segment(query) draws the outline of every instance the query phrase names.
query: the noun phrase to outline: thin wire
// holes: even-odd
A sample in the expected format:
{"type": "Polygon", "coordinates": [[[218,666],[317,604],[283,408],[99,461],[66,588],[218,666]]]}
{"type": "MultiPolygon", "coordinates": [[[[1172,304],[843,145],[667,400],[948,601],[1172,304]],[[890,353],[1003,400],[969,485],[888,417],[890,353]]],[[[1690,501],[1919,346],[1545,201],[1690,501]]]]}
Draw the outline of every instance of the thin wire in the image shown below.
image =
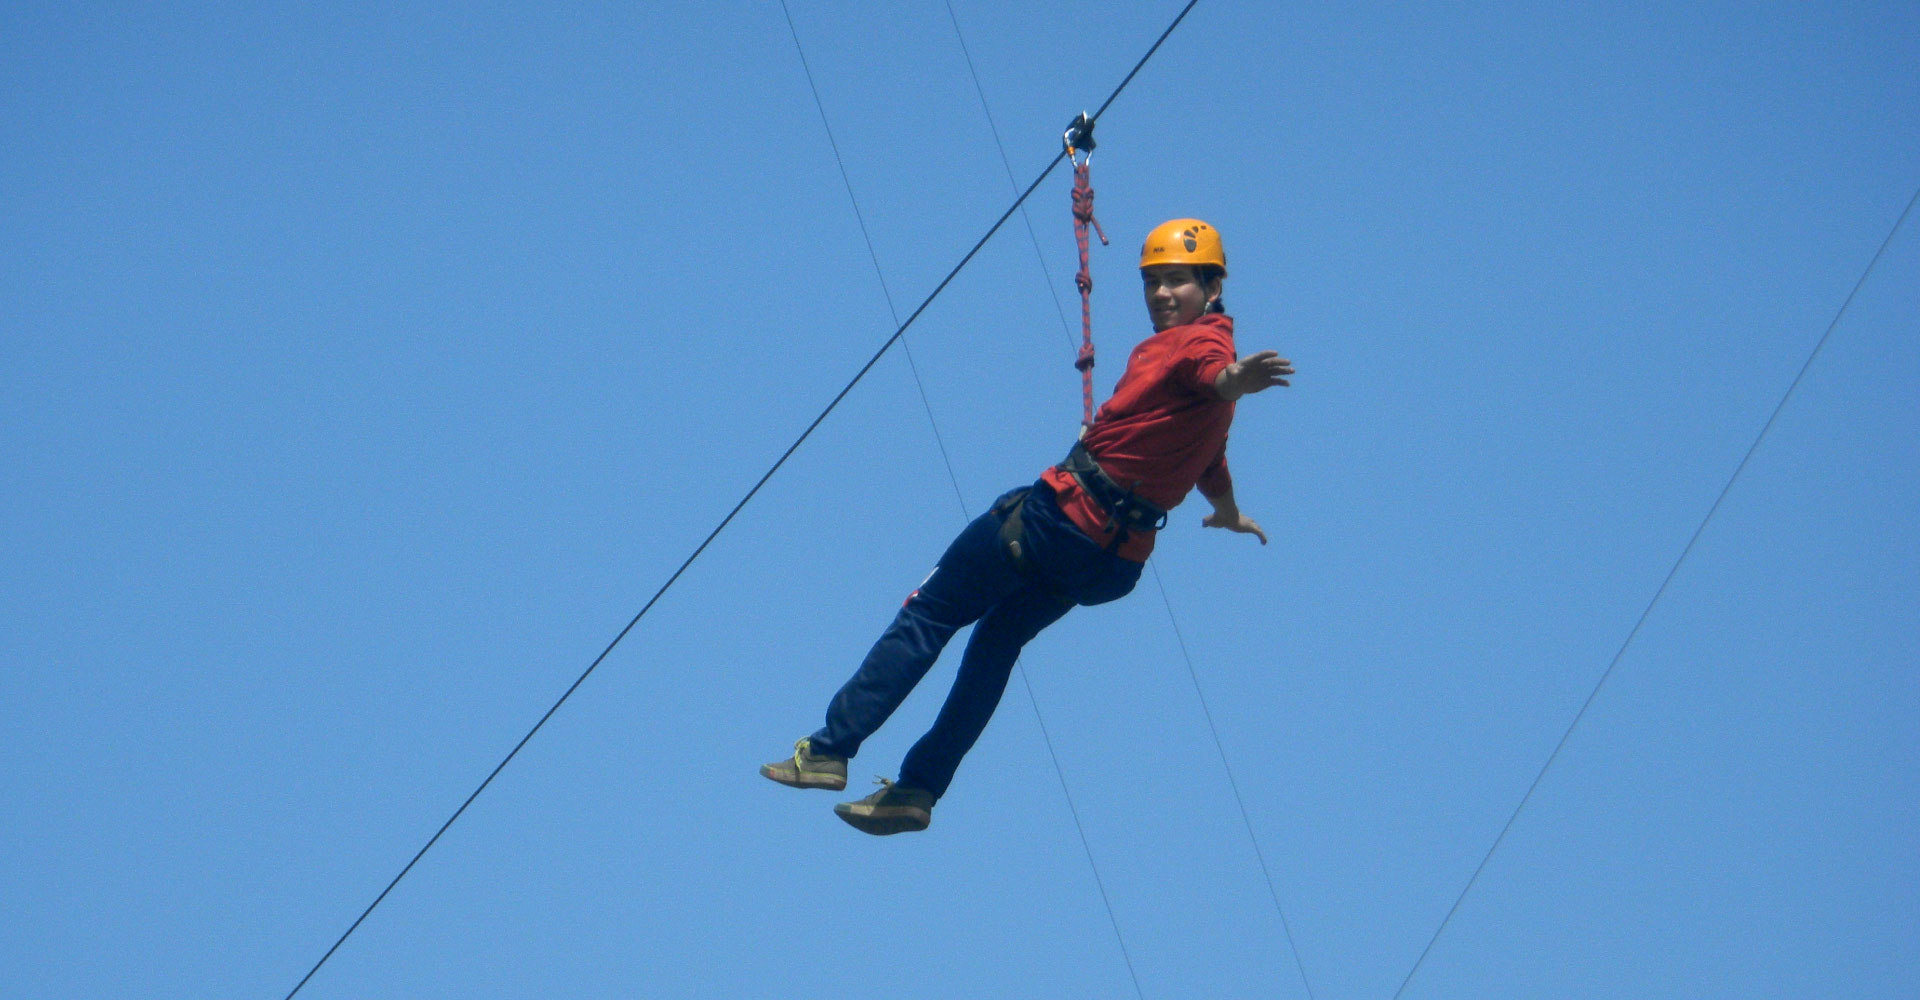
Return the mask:
{"type": "MultiPolygon", "coordinates": [[[[1214,742],[1234,795],[1302,982],[1310,1000],[1314,995],[1271,874],[1252,826],[1249,815],[1201,687],[1163,581],[1155,564],[1150,562],[1178,644],[1204,713],[1214,742]]],[[[991,130],[1010,184],[1018,190],[1009,158],[951,0],[945,0],[946,8],[984,114],[991,130]]],[[[1070,326],[1028,212],[1023,205],[1021,210],[1038,261],[1055,305],[1070,350],[1077,350],[1070,326]]],[[[1063,772],[1042,718],[1040,722],[1049,753],[1054,756],[1054,765],[1078,828],[1081,820],[1073,805],[1063,772]]],[[[1040,713],[1038,702],[1025,671],[1021,668],[1021,676],[1038,717],[1040,713]]],[[[1080,834],[1084,846],[1088,842],[1082,828],[1080,834]]],[[[1088,855],[1092,864],[1092,853],[1089,846],[1088,855]]],[[[1096,865],[1094,877],[1099,878],[1096,865]]]]}
{"type": "Polygon", "coordinates": [[[1223,744],[1174,611],[1156,561],[1149,561],[1177,643],[1205,717],[1207,724],[1268,889],[1303,986],[1310,1000],[1314,999],[1314,992],[1307,975],[1301,955],[1279,897],[1274,881],[1257,837],[1236,778],[1225,752],[1223,744]]]}
{"type": "MultiPolygon", "coordinates": [[[[1048,752],[1121,954],[1137,996],[1144,1000],[1144,994],[1112,902],[1076,806],[1029,677],[1023,666],[1016,660],[1016,667],[1034,712],[1048,752]]],[[[831,127],[786,1],[780,0],[792,36],[847,191],[864,237],[868,231],[846,167],[833,136],[831,127]]],[[[928,420],[937,441],[943,441],[936,417],[920,375],[909,354],[909,365],[928,420]]],[[[972,518],[952,464],[948,460],[946,468],[956,496],[960,501],[963,522],[970,522],[972,518]]],[[[877,254],[869,237],[867,247],[891,312],[892,301],[877,254]]],[[[943,443],[940,448],[945,459],[946,453],[943,443]]],[[[903,338],[902,347],[908,347],[908,342],[903,338]]]]}
{"type": "Polygon", "coordinates": [[[1918,187],[1880,246],[1826,328],[1653,595],[1521,799],[1393,995],[1396,1000],[1402,996],[1495,853],[1504,840],[1624,656],[1712,520],[1820,354],[1920,198],[1918,187]]]}
{"type": "MultiPolygon", "coordinates": [[[[1178,643],[1208,723],[1216,748],[1226,772],[1284,931],[1302,981],[1311,1000],[1313,992],[1273,880],[1267,866],[1225,751],[1207,705],[1164,584],[1155,565],[1154,574],[1178,643]]],[[[983,109],[998,148],[1011,186],[1016,184],[1009,159],[951,1],[946,0],[945,4],[983,109]]],[[[1028,231],[1071,350],[1075,349],[1071,329],[1027,212],[1023,206],[1022,215],[1027,219],[1028,231]]]]}
{"type": "Polygon", "coordinates": [[[1047,728],[1028,674],[1016,660],[1016,668],[1032,706],[1047,750],[1094,877],[1100,895],[1114,930],[1128,972],[1137,996],[1144,1000],[1144,993],[1123,937],[1108,893],[1093,854],[1082,820],[1067,783],[1062,766],[1047,728]]]}
{"type": "MultiPolygon", "coordinates": [[[[984,246],[1067,155],[1063,148],[886,341],[882,344],[781,455],[568,688],[343,933],[284,998],[290,1000],[302,989],[443,835],[630,632],[833,411],[984,246]]],[[[1096,111],[1095,120],[1114,102],[1199,0],[1191,0],[1096,111]]]]}
{"type": "MultiPolygon", "coordinates": [[[[1010,188],[1017,191],[1018,185],[1003,141],[990,107],[951,0],[945,0],[945,5],[956,36],[1006,173],[1010,188]]],[[[1070,351],[1077,350],[1070,324],[1029,213],[1023,205],[1021,212],[1038,263],[1043,274],[1070,351]]]]}
{"type": "MultiPolygon", "coordinates": [[[[786,0],[781,0],[782,9],[811,93],[836,162],[890,315],[895,324],[899,326],[899,316],[840,150],[786,0]]],[[[943,437],[934,418],[930,401],[911,351],[910,341],[903,337],[901,343],[911,373],[964,518],[971,519],[943,437]]]]}

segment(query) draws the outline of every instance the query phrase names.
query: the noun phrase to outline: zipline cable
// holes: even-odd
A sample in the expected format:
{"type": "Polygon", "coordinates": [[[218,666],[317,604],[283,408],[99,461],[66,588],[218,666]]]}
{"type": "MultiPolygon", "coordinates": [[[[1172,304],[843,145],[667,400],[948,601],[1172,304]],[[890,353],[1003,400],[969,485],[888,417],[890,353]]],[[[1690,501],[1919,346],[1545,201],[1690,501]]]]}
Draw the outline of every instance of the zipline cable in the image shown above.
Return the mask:
{"type": "MultiPolygon", "coordinates": [[[[1100,896],[1137,997],[1144,1000],[1144,994],[1106,887],[1034,691],[1024,667],[1016,660],[1015,668],[1022,680],[1100,896]]],[[[781,6],[837,165],[861,230],[882,291],[896,324],[899,320],[876,251],[868,234],[864,218],[843,160],[786,0],[781,0],[781,6]]],[[[906,352],[913,379],[960,505],[963,522],[972,522],[972,517],[946,449],[929,397],[917,366],[913,364],[909,341],[903,337],[900,343],[906,352]]]]}
{"type": "MultiPolygon", "coordinates": [[[[288,993],[283,1000],[290,1000],[302,989],[528,743],[644,617],[888,351],[1067,155],[1064,149],[1054,155],[1045,168],[875,352],[640,609],[397,874],[288,993]]],[[[1107,110],[1200,0],[1190,0],[1089,119],[1095,120],[1107,110]]]]}
{"type": "MultiPolygon", "coordinates": [[[[1298,973],[1309,1000],[1314,1000],[1314,992],[1274,881],[1254,829],[1238,783],[1230,764],[1199,680],[1165,584],[1155,561],[1149,560],[1175,638],[1236,802],[1282,928],[1298,973]]],[[[1017,190],[1017,182],[978,73],[951,0],[945,0],[946,8],[970,75],[1011,186],[1017,190]]],[[[1043,253],[1026,210],[1023,206],[1021,212],[1027,223],[1027,229],[1048,288],[1052,294],[1063,332],[1067,337],[1070,350],[1074,348],[1072,332],[1043,253]]],[[[1038,704],[1023,668],[1020,674],[1038,715],[1038,704]]],[[[1047,744],[1050,755],[1054,750],[1049,737],[1047,744]]],[[[1065,790],[1065,778],[1062,772],[1060,779],[1065,790]]],[[[1074,822],[1080,823],[1076,809],[1074,822]]],[[[1045,736],[1044,719],[1040,722],[1045,736]]],[[[1059,771],[1057,756],[1054,764],[1059,771]]],[[[1070,793],[1067,800],[1072,808],[1070,793]]],[[[1093,857],[1089,847],[1089,861],[1093,857]]],[[[1086,837],[1082,831],[1083,844],[1086,837]]]]}
{"type": "Polygon", "coordinates": [[[1920,198],[1918,187],[1787,388],[1663,579],[1642,612],[1490,846],[1392,997],[1397,1000],[1402,996],[1495,853],[1501,845],[1590,708],[1724,502],[1835,331],[1857,295],[1875,269],[1920,198]]]}

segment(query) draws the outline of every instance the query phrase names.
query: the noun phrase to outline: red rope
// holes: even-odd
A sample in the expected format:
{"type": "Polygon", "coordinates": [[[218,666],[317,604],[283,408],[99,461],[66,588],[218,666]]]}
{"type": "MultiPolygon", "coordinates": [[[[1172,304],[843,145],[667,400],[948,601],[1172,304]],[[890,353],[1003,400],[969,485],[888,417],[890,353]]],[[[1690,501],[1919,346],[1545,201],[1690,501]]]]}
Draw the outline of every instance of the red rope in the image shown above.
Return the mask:
{"type": "Polygon", "coordinates": [[[1088,224],[1092,224],[1104,246],[1108,241],[1093,214],[1094,192],[1089,182],[1090,158],[1075,165],[1075,182],[1072,193],[1075,237],[1079,256],[1079,269],[1075,277],[1082,301],[1083,342],[1074,365],[1082,374],[1084,426],[1091,427],[1094,419],[1094,398],[1092,372],[1095,362],[1095,353],[1091,324],[1091,292],[1093,284],[1090,270],[1088,224]]]}

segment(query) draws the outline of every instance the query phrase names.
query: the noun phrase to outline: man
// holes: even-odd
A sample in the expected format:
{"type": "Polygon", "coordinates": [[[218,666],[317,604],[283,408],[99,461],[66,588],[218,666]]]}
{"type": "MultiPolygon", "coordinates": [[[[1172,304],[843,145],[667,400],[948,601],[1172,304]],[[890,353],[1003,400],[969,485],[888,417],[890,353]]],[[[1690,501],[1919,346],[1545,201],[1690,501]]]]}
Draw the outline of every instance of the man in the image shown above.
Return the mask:
{"type": "Polygon", "coordinates": [[[1291,363],[1268,350],[1235,361],[1232,321],[1220,303],[1227,264],[1218,231],[1198,219],[1176,219],[1155,228],[1146,239],[1140,262],[1147,311],[1155,333],[1135,347],[1114,392],[1065,461],[1046,470],[1034,485],[1010,491],[960,533],[828,706],[825,726],[797,743],[793,756],[761,766],[762,775],[791,787],[841,790],[846,785],[846,763],[904,700],[958,629],[977,622],[953,686],[932,728],[908,751],[897,780],[858,802],[836,805],[836,814],[859,830],[878,835],[921,830],[999,702],[1021,647],[1077,604],[1092,605],[1119,599],[1134,587],[1169,511],[1196,485],[1214,508],[1201,523],[1266,539],[1261,526],[1239,511],[1224,453],[1237,399],[1287,382],[1291,363]]]}

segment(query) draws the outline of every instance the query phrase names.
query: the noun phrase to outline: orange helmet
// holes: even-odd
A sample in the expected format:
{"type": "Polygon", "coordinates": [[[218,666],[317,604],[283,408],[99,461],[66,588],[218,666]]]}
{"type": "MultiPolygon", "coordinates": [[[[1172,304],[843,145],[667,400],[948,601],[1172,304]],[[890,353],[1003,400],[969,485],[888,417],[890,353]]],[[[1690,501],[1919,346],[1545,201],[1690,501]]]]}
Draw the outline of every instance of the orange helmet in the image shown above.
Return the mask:
{"type": "Polygon", "coordinates": [[[1151,231],[1143,246],[1140,264],[1142,268],[1155,265],[1209,265],[1219,267],[1223,276],[1226,271],[1226,260],[1219,232],[1207,223],[1198,219],[1184,218],[1167,221],[1151,231]]]}

